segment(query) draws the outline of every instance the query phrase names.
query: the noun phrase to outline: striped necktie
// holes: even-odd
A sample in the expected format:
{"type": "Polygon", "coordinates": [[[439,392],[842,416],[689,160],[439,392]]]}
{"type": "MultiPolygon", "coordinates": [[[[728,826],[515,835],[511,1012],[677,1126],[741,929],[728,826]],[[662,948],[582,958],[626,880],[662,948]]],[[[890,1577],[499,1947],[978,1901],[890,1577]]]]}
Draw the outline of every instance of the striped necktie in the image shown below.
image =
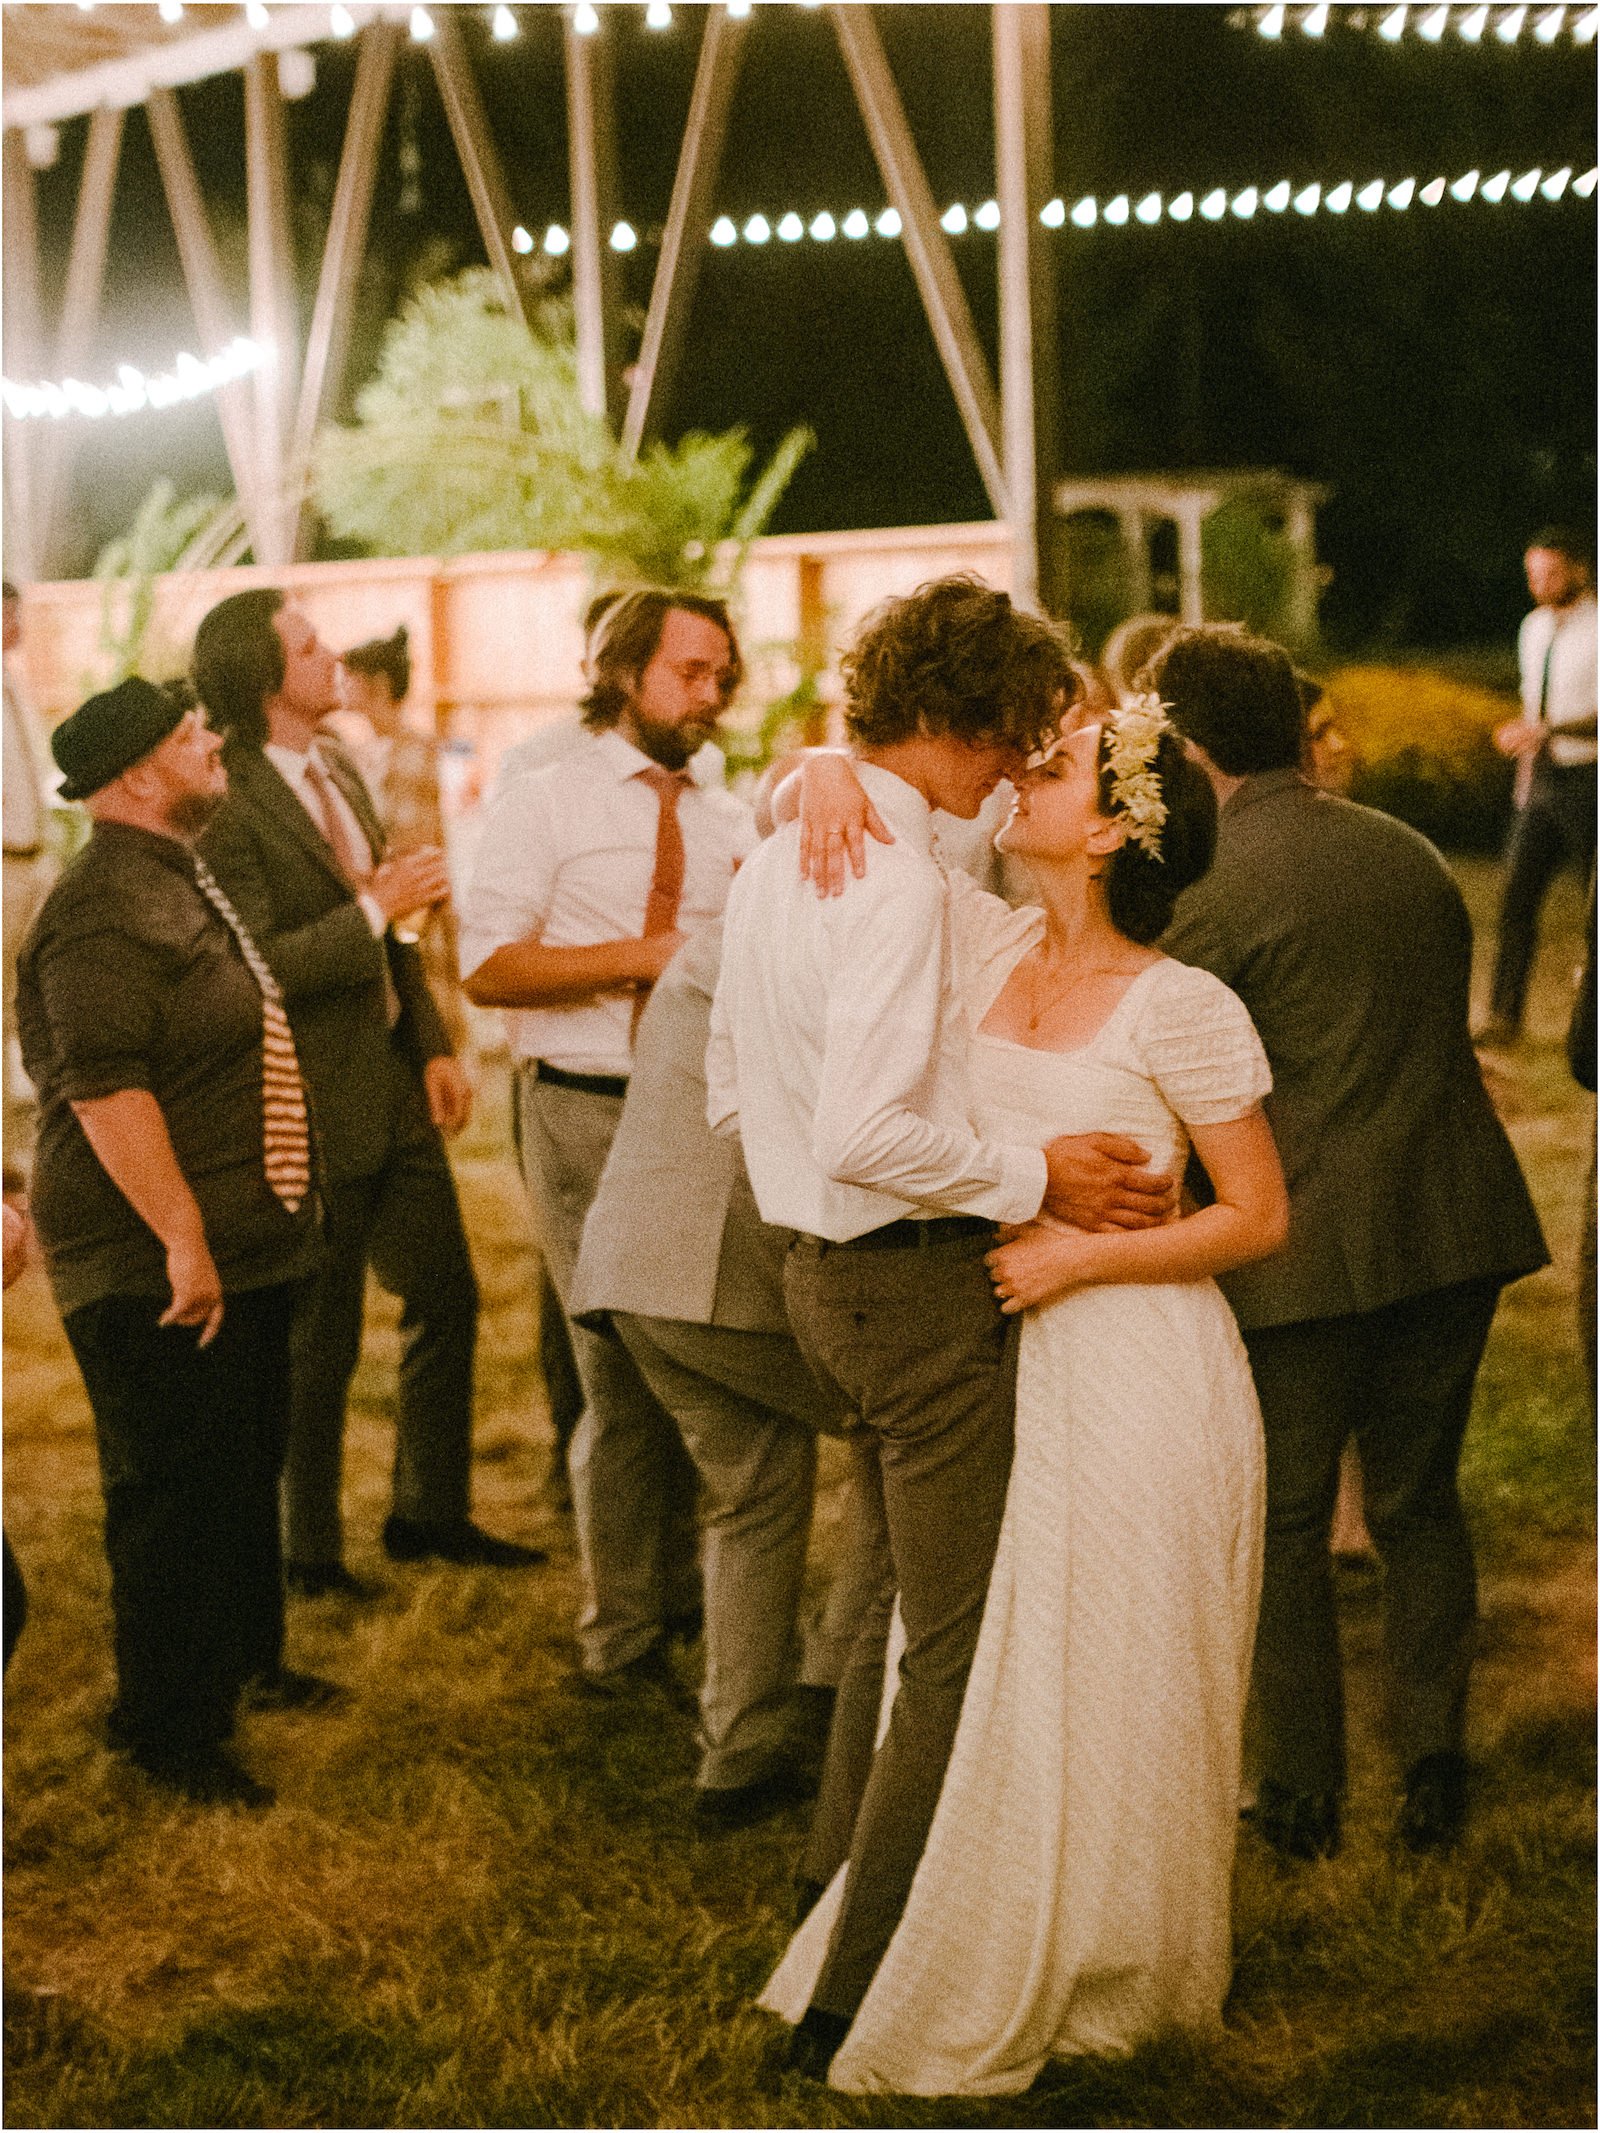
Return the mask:
{"type": "Polygon", "coordinates": [[[305,1090],[293,1038],[278,982],[228,897],[205,864],[195,856],[195,878],[201,893],[228,927],[261,994],[263,1030],[263,1146],[266,1183],[289,1214],[296,1213],[307,1197],[311,1182],[311,1144],[305,1090]]]}

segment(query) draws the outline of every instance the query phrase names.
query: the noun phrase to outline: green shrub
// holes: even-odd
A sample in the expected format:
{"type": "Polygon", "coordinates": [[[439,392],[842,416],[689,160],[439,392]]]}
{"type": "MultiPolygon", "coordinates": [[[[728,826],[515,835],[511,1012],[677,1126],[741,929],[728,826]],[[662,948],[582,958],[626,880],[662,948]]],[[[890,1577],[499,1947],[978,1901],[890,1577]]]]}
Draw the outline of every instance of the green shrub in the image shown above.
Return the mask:
{"type": "Polygon", "coordinates": [[[1511,767],[1492,745],[1493,728],[1518,712],[1508,696],[1425,667],[1354,665],[1325,677],[1326,699],[1353,753],[1352,798],[1398,816],[1449,850],[1496,850],[1504,834],[1511,786],[1511,767]]]}

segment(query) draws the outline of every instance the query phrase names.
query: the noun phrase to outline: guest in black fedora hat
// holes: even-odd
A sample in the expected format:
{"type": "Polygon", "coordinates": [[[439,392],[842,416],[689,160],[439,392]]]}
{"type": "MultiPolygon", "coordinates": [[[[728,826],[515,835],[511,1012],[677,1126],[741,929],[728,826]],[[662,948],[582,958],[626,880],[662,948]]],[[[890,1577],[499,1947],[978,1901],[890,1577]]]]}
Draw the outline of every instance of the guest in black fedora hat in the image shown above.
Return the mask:
{"type": "Polygon", "coordinates": [[[87,700],[52,737],[66,798],[83,801],[94,823],[88,843],[51,890],[18,959],[18,1032],[41,1105],[32,1212],[47,1272],[94,1411],[105,1503],[118,1683],[110,1737],[153,1780],[195,1801],[262,1807],[273,1797],[225,1749],[241,1698],[266,1708],[307,1707],[333,1699],[334,1685],[285,1669],[277,1497],[287,1419],[290,1310],[319,1253],[309,1118],[297,1058],[275,982],[238,916],[192,848],[227,789],[220,739],[181,695],[135,677],[87,700]]]}

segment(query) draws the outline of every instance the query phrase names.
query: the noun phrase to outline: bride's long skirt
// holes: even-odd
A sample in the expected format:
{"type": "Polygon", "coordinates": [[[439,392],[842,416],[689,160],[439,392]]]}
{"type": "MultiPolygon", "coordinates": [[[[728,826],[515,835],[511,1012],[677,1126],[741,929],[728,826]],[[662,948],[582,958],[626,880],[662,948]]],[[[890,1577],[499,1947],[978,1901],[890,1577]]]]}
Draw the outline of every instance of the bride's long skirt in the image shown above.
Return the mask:
{"type": "MultiPolygon", "coordinates": [[[[1020,1355],[1016,1461],[982,1630],[942,1798],[903,1918],[830,2075],[837,2088],[933,2095],[1015,2093],[1027,2087],[1052,2055],[1123,2050],[1164,2029],[1204,2030],[1218,2024],[1231,1973],[1230,1899],[1239,1797],[1241,1735],[1260,1581],[1263,1463],[1259,1411],[1235,1321],[1214,1283],[1079,1290],[1028,1319],[1020,1355]]],[[[808,2004],[842,1891],[842,1875],[798,1932],[761,2003],[795,2022],[808,2004]]]]}

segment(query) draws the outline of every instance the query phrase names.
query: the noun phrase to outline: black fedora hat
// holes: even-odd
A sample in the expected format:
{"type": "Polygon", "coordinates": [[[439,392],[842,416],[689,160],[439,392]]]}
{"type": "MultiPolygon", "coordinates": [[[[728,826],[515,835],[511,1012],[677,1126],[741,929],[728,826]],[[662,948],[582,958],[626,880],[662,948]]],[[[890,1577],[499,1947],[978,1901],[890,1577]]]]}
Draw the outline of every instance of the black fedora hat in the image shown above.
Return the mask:
{"type": "Polygon", "coordinates": [[[187,708],[183,692],[162,687],[132,675],[110,689],[93,695],[56,728],[51,738],[52,755],[65,776],[60,797],[72,801],[87,799],[153,750],[176,729],[187,708]]]}

